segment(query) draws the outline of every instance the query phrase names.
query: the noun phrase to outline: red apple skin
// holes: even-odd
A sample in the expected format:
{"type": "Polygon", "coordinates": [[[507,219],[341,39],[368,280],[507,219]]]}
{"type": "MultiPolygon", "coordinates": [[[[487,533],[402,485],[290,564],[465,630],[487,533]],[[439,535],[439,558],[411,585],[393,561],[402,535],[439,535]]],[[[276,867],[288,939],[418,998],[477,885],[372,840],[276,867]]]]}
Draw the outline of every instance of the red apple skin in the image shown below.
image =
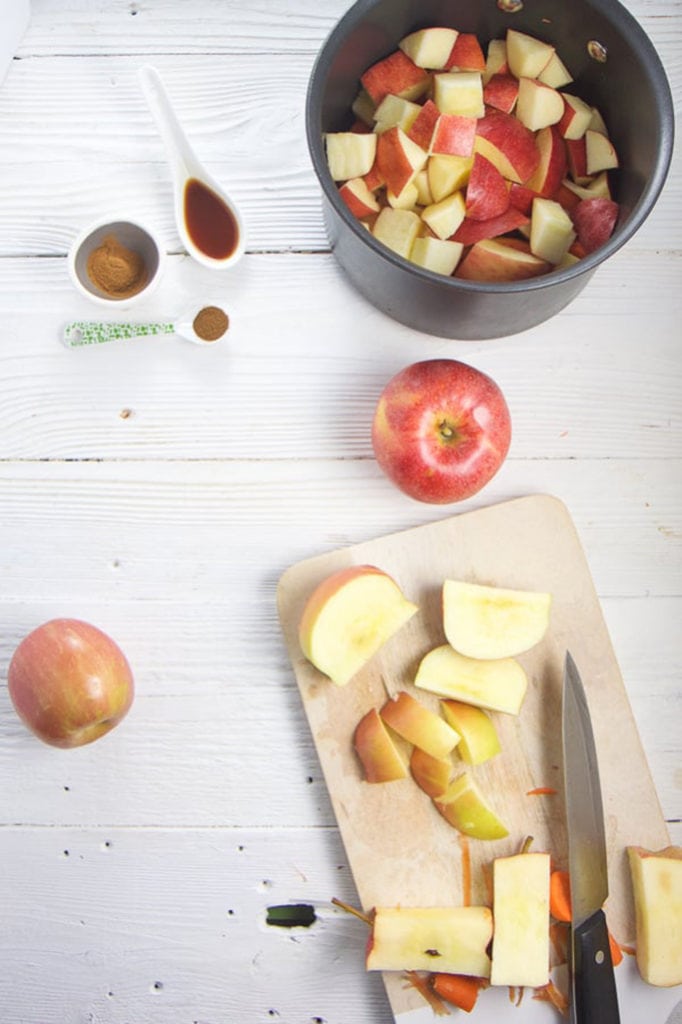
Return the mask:
{"type": "Polygon", "coordinates": [[[508,452],[511,438],[511,419],[505,399],[498,385],[481,371],[456,360],[436,359],[415,363],[401,371],[388,382],[379,399],[373,420],[372,441],[376,458],[381,468],[397,487],[414,499],[428,503],[442,504],[463,500],[477,493],[498,471],[508,452]]]}
{"type": "Polygon", "coordinates": [[[46,743],[60,748],[72,748],[92,742],[109,731],[123,719],[132,704],[134,693],[134,681],[129,663],[116,643],[98,628],[77,619],[60,618],[48,621],[28,634],[16,648],[8,669],[8,689],[17,713],[29,730],[46,743]]]}

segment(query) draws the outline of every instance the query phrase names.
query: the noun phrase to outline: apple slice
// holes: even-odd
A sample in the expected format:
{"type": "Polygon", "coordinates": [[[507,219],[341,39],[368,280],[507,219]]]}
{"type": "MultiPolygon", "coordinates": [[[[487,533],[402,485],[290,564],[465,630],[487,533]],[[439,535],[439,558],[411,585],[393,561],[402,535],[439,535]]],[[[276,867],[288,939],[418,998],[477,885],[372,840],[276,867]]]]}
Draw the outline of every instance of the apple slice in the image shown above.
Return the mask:
{"type": "Polygon", "coordinates": [[[299,626],[299,641],[304,655],[317,669],[339,685],[346,684],[396,631],[403,626],[417,611],[417,606],[405,598],[396,582],[388,574],[373,566],[363,565],[344,568],[330,575],[315,588],[305,604],[299,626]]]}
{"type": "Polygon", "coordinates": [[[395,971],[411,970],[463,974],[487,978],[490,974],[490,960],[486,951],[492,937],[493,927],[492,913],[488,907],[469,906],[465,907],[411,907],[375,908],[372,932],[367,949],[366,966],[368,970],[395,971]]]}
{"type": "Polygon", "coordinates": [[[551,198],[557,190],[566,175],[567,165],[566,145],[556,125],[551,125],[538,130],[536,137],[536,144],[539,155],[539,162],[534,173],[526,180],[525,185],[543,197],[551,198]]]}
{"type": "Polygon", "coordinates": [[[511,114],[517,101],[519,90],[519,82],[512,74],[498,73],[491,76],[484,85],[483,96],[485,105],[500,110],[506,113],[511,114]]]}
{"type": "Polygon", "coordinates": [[[435,73],[434,78],[434,101],[440,112],[444,114],[455,114],[464,117],[481,118],[484,113],[483,92],[481,76],[480,72],[459,71],[455,72],[435,73]]]}
{"type": "Polygon", "coordinates": [[[437,70],[445,68],[459,33],[455,29],[443,27],[429,27],[414,32],[403,38],[399,44],[400,49],[419,67],[437,70]]]}
{"type": "Polygon", "coordinates": [[[421,218],[440,240],[450,239],[454,235],[465,216],[465,201],[461,192],[457,192],[422,210],[421,218]]]}
{"type": "Polygon", "coordinates": [[[522,77],[519,81],[519,87],[515,115],[528,129],[534,132],[559,122],[564,114],[564,102],[561,94],[550,86],[546,85],[535,79],[522,77]]]}
{"type": "Polygon", "coordinates": [[[464,117],[454,114],[441,114],[438,120],[432,136],[431,147],[431,152],[435,154],[442,154],[466,157],[471,157],[473,154],[477,123],[477,119],[472,117],[464,117]]]}
{"type": "Polygon", "coordinates": [[[575,208],[572,215],[578,238],[586,253],[591,253],[604,244],[611,236],[615,227],[619,211],[619,204],[608,198],[595,197],[582,200],[575,208]]]}
{"type": "Polygon", "coordinates": [[[446,638],[454,650],[468,657],[478,659],[500,659],[513,657],[535,646],[544,636],[548,628],[551,600],[549,593],[503,588],[455,580],[446,580],[443,585],[443,624],[446,638]]]}
{"type": "Polygon", "coordinates": [[[339,132],[337,133],[327,133],[325,137],[327,161],[332,178],[336,181],[344,181],[363,176],[370,171],[374,162],[376,153],[377,137],[372,133],[361,134],[356,132],[339,132]]]}
{"type": "MultiPolygon", "coordinates": [[[[458,266],[456,276],[465,280],[482,281],[509,281],[529,279],[546,273],[550,267],[547,262],[528,252],[506,244],[505,240],[485,239],[474,244],[458,266]]],[[[456,232],[455,239],[459,237],[456,232]]]]}
{"type": "Polygon", "coordinates": [[[497,985],[538,988],[549,983],[550,959],[549,902],[550,858],[547,853],[525,853],[519,855],[495,859],[493,865],[493,898],[494,932],[492,954],[491,983],[497,985]]]}
{"type": "Polygon", "coordinates": [[[381,717],[387,725],[406,740],[436,758],[443,758],[453,750],[459,741],[459,734],[442,718],[424,706],[407,692],[402,691],[383,706],[380,712],[381,717]]]}
{"type": "Polygon", "coordinates": [[[375,708],[370,710],[359,722],[354,733],[354,747],[363,766],[365,779],[368,783],[377,784],[406,778],[408,773],[404,762],[385,725],[375,708]]]}
{"type": "Polygon", "coordinates": [[[395,195],[399,194],[421,168],[425,165],[429,154],[410,139],[401,128],[394,126],[377,136],[376,151],[376,160],[379,171],[383,176],[387,186],[395,195]]]}
{"type": "Polygon", "coordinates": [[[554,52],[549,61],[537,77],[543,83],[557,89],[561,88],[574,80],[572,76],[556,52],[554,52]]]}
{"type": "Polygon", "coordinates": [[[529,217],[531,213],[533,201],[538,195],[535,191],[523,185],[512,181],[509,192],[509,197],[510,205],[529,217]]]}
{"type": "Polygon", "coordinates": [[[397,126],[407,133],[422,110],[421,105],[392,94],[388,94],[376,109],[374,117],[375,122],[374,131],[380,134],[392,127],[397,126]]]}
{"type": "Polygon", "coordinates": [[[682,848],[671,846],[656,852],[634,846],[627,849],[634,895],[636,926],[636,956],[638,969],[644,981],[652,985],[667,987],[682,984],[682,874],[682,848]]]}
{"type": "Polygon", "coordinates": [[[459,263],[463,250],[462,244],[449,240],[427,236],[416,238],[411,251],[410,260],[419,266],[435,273],[451,276],[459,263]]]}
{"type": "Polygon", "coordinates": [[[372,129],[374,125],[375,104],[367,92],[362,87],[358,92],[351,106],[351,109],[356,118],[363,123],[369,128],[372,129]]]}
{"type": "Polygon", "coordinates": [[[574,140],[583,137],[590,125],[593,115],[592,108],[580,98],[567,93],[562,93],[564,105],[564,111],[558,125],[559,131],[564,138],[574,140]]]}
{"type": "Polygon", "coordinates": [[[484,72],[486,67],[486,59],[476,35],[472,33],[459,32],[445,65],[447,69],[456,69],[460,71],[467,71],[484,72]]]}
{"type": "Polygon", "coordinates": [[[440,705],[445,719],[460,735],[460,741],[457,747],[458,753],[467,764],[474,765],[482,764],[498,754],[501,748],[497,732],[488,714],[479,707],[454,700],[443,700],[440,705]]]}
{"type": "Polygon", "coordinates": [[[570,191],[580,199],[587,199],[599,197],[608,199],[612,198],[609,184],[608,173],[605,171],[593,178],[585,180],[589,183],[585,185],[580,185],[573,181],[566,179],[562,182],[562,186],[570,191]]]}
{"type": "Polygon", "coordinates": [[[473,157],[460,157],[444,155],[436,155],[429,158],[426,168],[433,202],[438,202],[462,188],[467,184],[473,164],[473,157]]]}
{"type": "Polygon", "coordinates": [[[410,759],[410,769],[413,777],[418,786],[431,797],[439,797],[447,788],[452,774],[453,766],[450,758],[435,757],[419,747],[414,747],[410,759]]]}
{"type": "Polygon", "coordinates": [[[507,63],[506,46],[505,40],[493,38],[489,41],[487,51],[485,69],[482,74],[482,78],[484,85],[496,74],[505,74],[509,73],[509,68],[507,63]]]}
{"type": "Polygon", "coordinates": [[[504,214],[510,204],[508,184],[497,168],[485,157],[478,153],[474,157],[472,169],[466,191],[466,216],[472,220],[485,221],[504,214]]]}
{"type": "Polygon", "coordinates": [[[479,707],[515,715],[519,713],[527,690],[527,676],[521,665],[512,658],[499,659],[494,661],[473,659],[463,656],[447,645],[442,645],[429,651],[421,660],[414,681],[415,686],[441,696],[479,707]]]}
{"type": "Polygon", "coordinates": [[[585,185],[589,183],[590,177],[587,173],[587,161],[585,137],[584,135],[577,139],[565,139],[565,146],[568,171],[572,179],[576,184],[585,185]]]}
{"type": "Polygon", "coordinates": [[[533,133],[521,123],[517,117],[498,110],[489,110],[478,122],[474,149],[493,162],[506,179],[520,183],[525,183],[537,169],[540,161],[540,155],[533,133]]]}
{"type": "Polygon", "coordinates": [[[422,223],[420,216],[413,211],[396,209],[389,206],[382,209],[375,222],[372,232],[375,238],[397,254],[407,259],[410,258],[413,245],[421,229],[422,223]]]}
{"type": "Polygon", "coordinates": [[[506,35],[506,44],[507,62],[511,71],[518,79],[525,78],[537,78],[547,66],[555,51],[554,47],[534,37],[516,30],[508,29],[506,35]]]}
{"type": "Polygon", "coordinates": [[[419,198],[419,192],[417,186],[414,181],[410,181],[405,186],[400,194],[396,195],[387,188],[386,197],[389,205],[395,209],[414,210],[419,198]]]}
{"type": "Polygon", "coordinates": [[[466,771],[464,773],[452,782],[444,794],[434,800],[434,804],[443,817],[455,828],[462,833],[471,837],[484,840],[493,840],[505,837],[510,833],[487,802],[478,786],[466,771]]]}
{"type": "Polygon", "coordinates": [[[586,157],[586,169],[589,176],[604,170],[618,167],[619,163],[615,148],[607,136],[600,132],[589,129],[585,131],[586,157]]]}
{"type": "MultiPolygon", "coordinates": [[[[477,221],[465,219],[455,233],[454,240],[460,242],[464,245],[473,245],[478,242],[490,239],[494,239],[511,231],[520,229],[529,224],[530,218],[519,210],[510,206],[503,214],[485,221],[477,221]]],[[[492,252],[497,253],[500,252],[494,246],[492,252]]],[[[539,268],[536,273],[543,272],[539,268]]],[[[506,259],[505,253],[501,256],[506,259]]],[[[534,276],[532,273],[526,276],[534,276]]]]}
{"type": "Polygon", "coordinates": [[[380,207],[372,191],[368,188],[364,178],[353,178],[344,183],[339,190],[339,194],[346,204],[353,215],[361,219],[379,211],[380,207]]]}
{"type": "Polygon", "coordinates": [[[557,201],[544,198],[535,198],[532,205],[530,244],[531,250],[534,255],[555,265],[560,263],[576,237],[571,217],[557,201]]]}
{"type": "Polygon", "coordinates": [[[365,71],[360,80],[362,86],[376,106],[390,93],[411,100],[418,99],[427,90],[430,83],[430,74],[415,64],[402,50],[398,49],[373,65],[365,71]]]}
{"type": "Polygon", "coordinates": [[[416,173],[413,183],[417,191],[417,205],[424,207],[432,204],[434,200],[430,190],[427,168],[426,166],[416,173]]]}

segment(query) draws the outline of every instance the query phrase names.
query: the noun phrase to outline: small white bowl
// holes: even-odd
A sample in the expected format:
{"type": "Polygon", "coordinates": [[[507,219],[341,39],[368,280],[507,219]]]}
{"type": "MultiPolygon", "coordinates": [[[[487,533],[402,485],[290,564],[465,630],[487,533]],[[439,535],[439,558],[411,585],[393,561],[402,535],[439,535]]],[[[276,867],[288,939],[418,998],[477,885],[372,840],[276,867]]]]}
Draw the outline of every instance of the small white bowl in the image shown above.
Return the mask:
{"type": "Polygon", "coordinates": [[[110,307],[127,308],[149,297],[158,284],[161,276],[165,255],[158,239],[151,230],[139,223],[120,217],[110,217],[86,228],[73,242],[68,257],[68,269],[73,283],[80,293],[97,304],[110,307]],[[90,254],[101,245],[105,238],[112,234],[120,244],[142,256],[148,275],[145,285],[132,295],[117,297],[101,289],[89,276],[87,265],[90,254]]]}

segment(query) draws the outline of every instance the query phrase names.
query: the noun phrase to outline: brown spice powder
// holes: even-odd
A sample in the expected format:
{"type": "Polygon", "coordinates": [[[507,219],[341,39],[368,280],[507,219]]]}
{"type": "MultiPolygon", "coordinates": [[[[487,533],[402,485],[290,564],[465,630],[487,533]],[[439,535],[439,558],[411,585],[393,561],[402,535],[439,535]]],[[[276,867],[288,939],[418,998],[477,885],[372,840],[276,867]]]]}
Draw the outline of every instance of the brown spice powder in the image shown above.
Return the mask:
{"type": "Polygon", "coordinates": [[[229,324],[229,319],[227,315],[221,308],[214,306],[207,306],[200,310],[193,321],[193,328],[195,332],[202,340],[209,341],[214,341],[218,339],[227,331],[229,324]]]}
{"type": "Polygon", "coordinates": [[[141,255],[121,244],[114,234],[106,235],[100,245],[90,253],[87,263],[87,272],[93,283],[102,291],[115,298],[127,298],[139,292],[148,282],[148,272],[141,255]]]}

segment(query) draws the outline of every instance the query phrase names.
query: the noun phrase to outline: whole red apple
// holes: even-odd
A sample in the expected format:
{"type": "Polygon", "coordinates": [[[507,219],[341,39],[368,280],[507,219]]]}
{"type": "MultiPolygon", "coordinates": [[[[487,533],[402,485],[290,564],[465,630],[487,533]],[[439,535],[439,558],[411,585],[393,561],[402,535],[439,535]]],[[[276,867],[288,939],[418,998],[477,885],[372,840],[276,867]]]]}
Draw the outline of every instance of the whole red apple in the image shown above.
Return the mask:
{"type": "Polygon", "coordinates": [[[17,712],[27,727],[46,743],[63,748],[82,746],[95,740],[109,731],[124,717],[131,705],[134,693],[133,676],[127,660],[115,642],[96,627],[77,619],[59,618],[45,623],[28,634],[16,648],[8,669],[8,689],[17,712]]]}
{"type": "Polygon", "coordinates": [[[493,477],[506,457],[511,440],[511,422],[508,408],[500,388],[490,377],[469,365],[451,359],[435,359],[416,363],[402,370],[388,382],[378,401],[372,428],[372,442],[377,461],[386,474],[400,489],[417,500],[432,503],[446,503],[462,500],[475,494],[493,477]]]}

